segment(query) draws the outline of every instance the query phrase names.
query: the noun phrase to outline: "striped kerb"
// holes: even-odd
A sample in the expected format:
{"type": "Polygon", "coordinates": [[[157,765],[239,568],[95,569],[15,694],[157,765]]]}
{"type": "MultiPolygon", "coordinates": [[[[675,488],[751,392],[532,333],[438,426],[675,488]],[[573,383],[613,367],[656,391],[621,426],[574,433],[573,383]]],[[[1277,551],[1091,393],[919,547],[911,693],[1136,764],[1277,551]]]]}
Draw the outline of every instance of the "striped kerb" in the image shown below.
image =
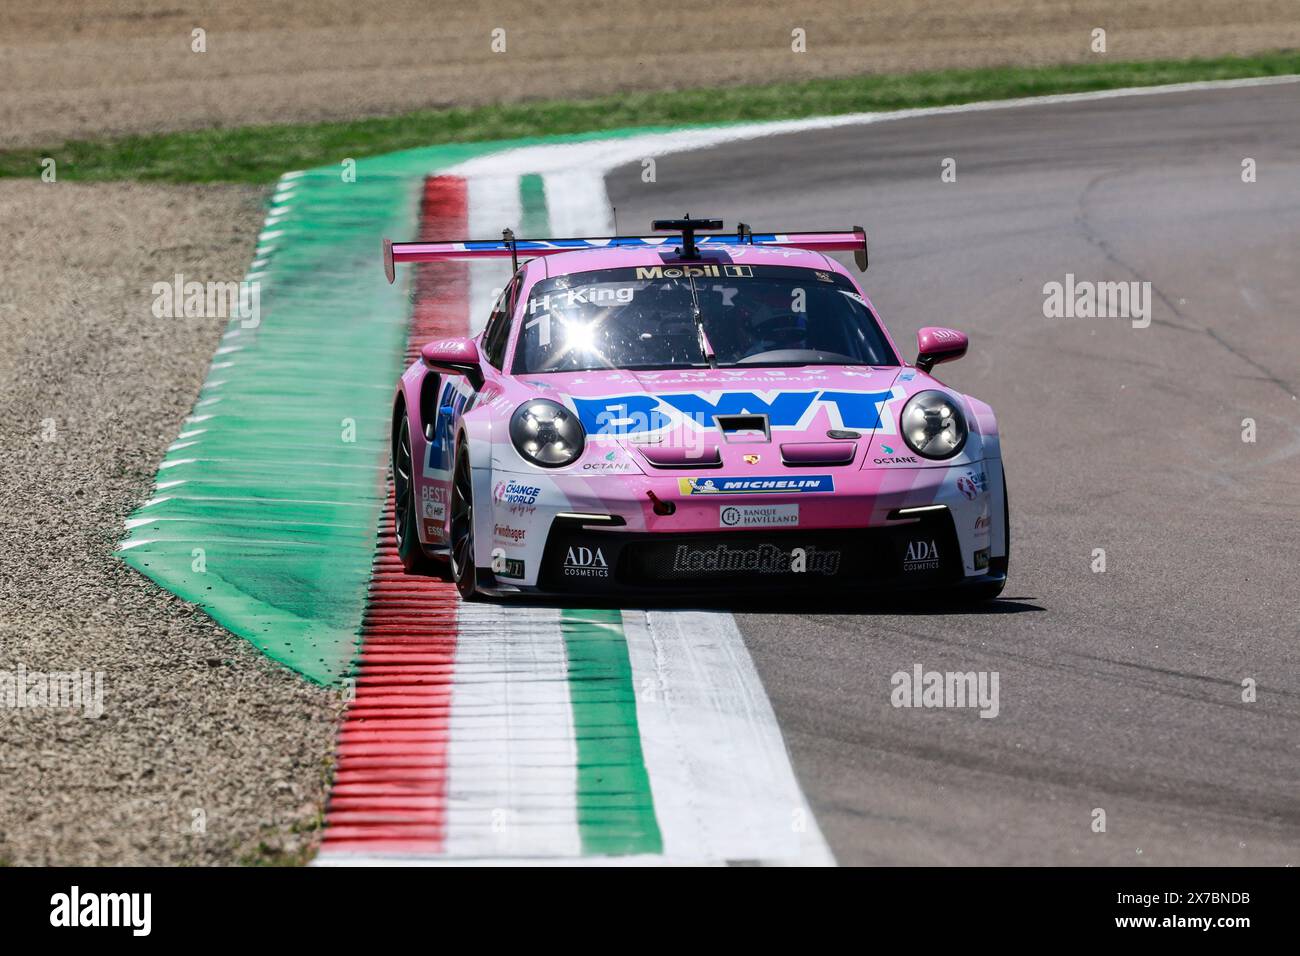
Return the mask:
{"type": "MultiPolygon", "coordinates": [[[[323,845],[331,850],[433,854],[441,852],[445,842],[449,728],[457,627],[458,594],[453,584],[435,578],[405,575],[398,557],[393,527],[392,490],[381,516],[356,676],[356,693],[340,730],[335,781],[327,813],[323,845]]],[[[464,263],[431,263],[418,266],[413,285],[415,298],[406,360],[414,362],[423,341],[464,334],[466,329],[468,273],[464,263]]],[[[466,226],[465,181],[455,177],[427,178],[421,202],[420,239],[462,234],[466,226]]]]}
{"type": "MultiPolygon", "coordinates": [[[[404,575],[394,547],[391,494],[383,514],[363,625],[355,694],[340,732],[336,780],[329,806],[322,850],[327,854],[470,857],[659,854],[663,845],[642,750],[629,655],[620,612],[459,604],[454,585],[437,579],[404,575]]],[[[470,269],[464,263],[430,263],[417,267],[412,277],[413,300],[408,362],[429,339],[469,334],[470,269]]],[[[465,181],[437,175],[424,181],[420,213],[419,237],[430,241],[472,233],[465,181]]],[[[541,177],[523,176],[518,185],[518,228],[546,235],[548,216],[541,177]]]]}

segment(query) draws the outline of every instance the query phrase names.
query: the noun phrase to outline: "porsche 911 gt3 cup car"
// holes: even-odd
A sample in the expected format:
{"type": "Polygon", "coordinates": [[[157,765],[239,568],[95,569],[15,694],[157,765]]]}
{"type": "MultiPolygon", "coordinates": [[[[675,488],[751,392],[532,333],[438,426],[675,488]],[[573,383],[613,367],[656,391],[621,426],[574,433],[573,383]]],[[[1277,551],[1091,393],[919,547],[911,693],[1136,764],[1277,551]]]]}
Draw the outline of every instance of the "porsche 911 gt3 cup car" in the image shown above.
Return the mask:
{"type": "Polygon", "coordinates": [[[964,333],[939,326],[920,329],[916,362],[906,364],[864,292],[828,251],[851,251],[866,268],[865,233],[714,233],[721,221],[686,219],[654,223],[679,235],[566,240],[418,243],[384,243],[385,267],[391,282],[395,263],[501,256],[514,259],[515,270],[479,336],[429,342],[397,386],[392,423],[396,537],[405,569],[420,572],[444,562],[464,596],[527,594],[640,594],[835,589],[857,592],[927,589],[991,599],[1004,588],[1009,556],[1008,510],[996,419],[988,405],[947,387],[929,374],[935,364],[963,356],[968,344],[964,333]]]}

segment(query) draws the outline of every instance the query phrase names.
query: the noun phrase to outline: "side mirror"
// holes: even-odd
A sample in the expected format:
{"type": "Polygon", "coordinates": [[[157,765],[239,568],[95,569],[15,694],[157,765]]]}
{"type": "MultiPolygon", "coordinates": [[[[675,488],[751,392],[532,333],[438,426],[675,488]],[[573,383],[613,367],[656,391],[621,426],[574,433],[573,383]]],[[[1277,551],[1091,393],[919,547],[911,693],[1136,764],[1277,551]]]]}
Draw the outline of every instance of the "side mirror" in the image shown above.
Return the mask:
{"type": "Polygon", "coordinates": [[[917,332],[918,354],[915,366],[924,372],[929,373],[935,364],[955,360],[966,354],[969,343],[967,336],[960,331],[941,327],[924,327],[917,332]]]}
{"type": "Polygon", "coordinates": [[[426,367],[439,372],[463,375],[475,390],[481,389],[484,383],[478,349],[473,339],[463,338],[439,340],[425,344],[421,350],[421,358],[426,367]]]}

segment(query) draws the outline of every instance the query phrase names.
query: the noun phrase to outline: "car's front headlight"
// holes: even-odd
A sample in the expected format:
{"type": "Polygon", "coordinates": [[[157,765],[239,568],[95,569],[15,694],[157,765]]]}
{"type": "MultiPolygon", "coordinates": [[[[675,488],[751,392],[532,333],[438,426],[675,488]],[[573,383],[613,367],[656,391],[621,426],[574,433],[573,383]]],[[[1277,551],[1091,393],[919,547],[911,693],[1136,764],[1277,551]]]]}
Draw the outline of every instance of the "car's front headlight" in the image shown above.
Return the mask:
{"type": "Polygon", "coordinates": [[[572,464],[582,453],[585,442],[584,431],[576,416],[561,404],[545,399],[536,399],[524,403],[515,411],[510,424],[510,436],[516,448],[524,458],[542,467],[560,467],[572,464]]]}
{"type": "Polygon", "coordinates": [[[962,413],[954,398],[938,390],[926,390],[917,393],[904,405],[900,420],[902,436],[911,449],[926,458],[941,460],[951,458],[960,452],[967,439],[967,427],[962,413]]]}

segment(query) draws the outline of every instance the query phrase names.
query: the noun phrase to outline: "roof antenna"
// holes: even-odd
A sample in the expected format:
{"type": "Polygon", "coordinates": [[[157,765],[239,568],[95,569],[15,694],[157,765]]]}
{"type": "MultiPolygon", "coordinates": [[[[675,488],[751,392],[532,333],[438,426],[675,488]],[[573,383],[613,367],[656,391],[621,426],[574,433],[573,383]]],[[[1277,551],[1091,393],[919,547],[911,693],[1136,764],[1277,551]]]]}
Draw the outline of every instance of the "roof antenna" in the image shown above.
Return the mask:
{"type": "Polygon", "coordinates": [[[611,203],[611,208],[613,216],[614,233],[616,237],[619,233],[618,231],[617,218],[617,208],[611,203]]]}

